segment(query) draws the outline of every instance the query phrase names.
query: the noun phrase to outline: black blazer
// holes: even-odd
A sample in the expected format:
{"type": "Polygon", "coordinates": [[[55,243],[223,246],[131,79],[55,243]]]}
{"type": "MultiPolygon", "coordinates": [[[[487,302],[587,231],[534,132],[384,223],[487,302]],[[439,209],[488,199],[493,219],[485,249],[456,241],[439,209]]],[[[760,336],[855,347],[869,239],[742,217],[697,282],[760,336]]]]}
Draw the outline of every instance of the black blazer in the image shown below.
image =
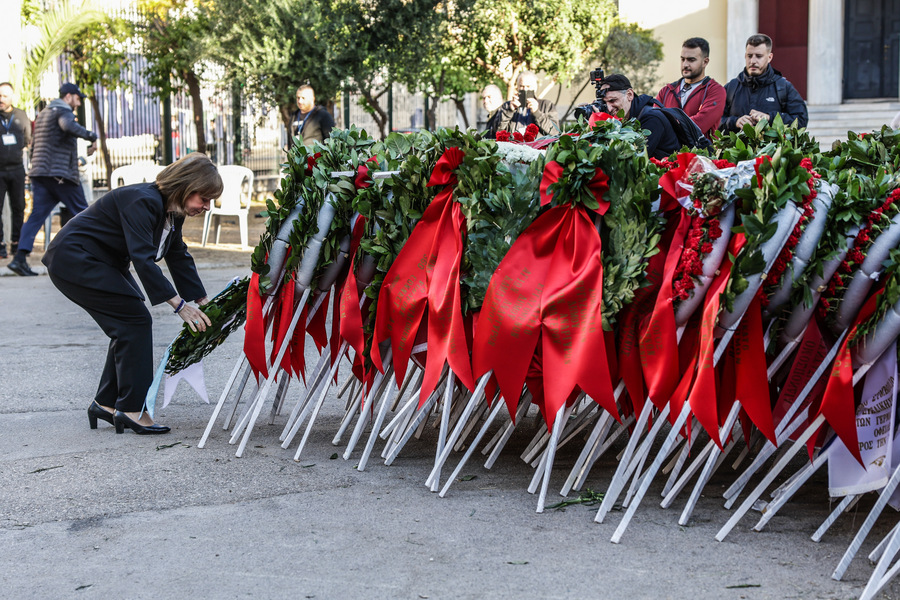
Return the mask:
{"type": "Polygon", "coordinates": [[[193,261],[182,238],[183,216],[174,218],[173,228],[166,240],[163,256],[175,283],[174,288],[155,262],[167,215],[164,200],[155,182],[124,186],[110,192],[69,221],[53,239],[42,261],[55,276],[75,284],[108,292],[145,298],[128,270],[132,263],[153,306],[176,296],[175,286],[184,299],[191,301],[203,298],[206,294],[193,261]],[[120,273],[122,277],[111,275],[110,268],[120,273]]]}

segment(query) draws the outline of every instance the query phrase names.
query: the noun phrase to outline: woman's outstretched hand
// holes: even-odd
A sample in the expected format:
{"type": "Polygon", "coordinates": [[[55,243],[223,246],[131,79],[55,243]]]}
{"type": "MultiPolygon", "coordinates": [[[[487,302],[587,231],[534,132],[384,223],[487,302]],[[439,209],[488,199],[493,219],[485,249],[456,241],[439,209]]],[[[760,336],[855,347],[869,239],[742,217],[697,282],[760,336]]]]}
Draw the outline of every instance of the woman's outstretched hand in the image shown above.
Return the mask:
{"type": "MultiPolygon", "coordinates": [[[[205,331],[207,327],[211,325],[211,321],[207,315],[198,308],[189,304],[177,295],[169,300],[167,302],[186,323],[188,324],[192,331],[199,332],[205,331]]],[[[197,304],[202,305],[208,303],[208,299],[204,297],[197,300],[197,304]]]]}

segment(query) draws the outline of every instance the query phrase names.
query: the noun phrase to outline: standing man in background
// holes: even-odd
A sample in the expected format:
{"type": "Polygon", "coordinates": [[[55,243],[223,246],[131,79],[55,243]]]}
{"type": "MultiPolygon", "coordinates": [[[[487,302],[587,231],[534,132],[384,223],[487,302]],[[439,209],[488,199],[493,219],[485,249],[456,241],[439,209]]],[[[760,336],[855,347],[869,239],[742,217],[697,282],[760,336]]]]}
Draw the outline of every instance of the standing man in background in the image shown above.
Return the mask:
{"type": "Polygon", "coordinates": [[[296,98],[298,109],[294,114],[288,138],[288,149],[294,146],[295,137],[302,137],[302,145],[311,145],[316,141],[321,142],[328,138],[334,125],[334,121],[331,115],[324,107],[315,104],[315,94],[313,88],[309,85],[300,85],[296,92],[296,98]]]}
{"type": "Polygon", "coordinates": [[[704,38],[695,37],[684,41],[681,53],[681,66],[682,78],[664,86],[658,93],[656,98],[666,108],[682,108],[708,139],[717,130],[725,107],[726,93],[724,88],[712,78],[704,74],[709,61],[709,44],[704,38]]]}
{"type": "Polygon", "coordinates": [[[481,93],[482,104],[487,114],[485,135],[493,140],[497,132],[499,126],[500,116],[500,108],[503,103],[503,98],[501,90],[497,85],[490,84],[485,87],[481,93]]]}
{"type": "Polygon", "coordinates": [[[755,34],[747,40],[745,54],[745,69],[735,78],[726,84],[726,104],[720,127],[724,131],[740,131],[745,124],[756,125],[760,120],[767,119],[771,124],[776,114],[780,114],[784,124],[789,125],[796,120],[799,127],[806,127],[808,120],[808,112],[806,103],[791,83],[770,64],[773,57],[771,37],[763,34],[755,34]]]}
{"type": "MultiPolygon", "coordinates": [[[[31,122],[23,110],[13,107],[14,89],[10,83],[4,81],[0,86],[0,160],[0,213],[2,213],[5,195],[9,195],[11,218],[11,251],[14,255],[17,250],[20,234],[24,218],[25,202],[25,171],[23,159],[23,150],[32,144],[31,122]]],[[[8,256],[4,239],[2,217],[0,217],[0,258],[7,258],[8,256]]]]}
{"type": "Polygon", "coordinates": [[[55,206],[61,202],[68,208],[72,215],[76,215],[86,208],[87,204],[80,181],[77,151],[77,138],[83,138],[93,142],[97,139],[97,134],[87,130],[76,122],[74,111],[81,105],[84,95],[74,83],[64,83],[59,90],[59,98],[54,100],[38,115],[35,124],[30,176],[32,181],[33,199],[32,211],[22,229],[18,248],[8,268],[21,276],[38,275],[28,265],[26,259],[32,250],[36,235],[55,206]]]}

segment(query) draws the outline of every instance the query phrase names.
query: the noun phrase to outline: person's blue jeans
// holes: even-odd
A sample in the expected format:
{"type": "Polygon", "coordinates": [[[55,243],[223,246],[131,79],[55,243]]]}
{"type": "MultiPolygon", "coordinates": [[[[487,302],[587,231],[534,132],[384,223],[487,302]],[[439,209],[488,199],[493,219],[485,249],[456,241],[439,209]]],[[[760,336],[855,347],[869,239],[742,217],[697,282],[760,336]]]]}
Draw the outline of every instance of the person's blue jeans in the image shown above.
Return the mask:
{"type": "Polygon", "coordinates": [[[29,217],[22,228],[19,240],[19,251],[32,252],[35,237],[56,205],[61,202],[68,208],[72,215],[76,215],[88,207],[81,184],[54,177],[32,177],[33,206],[29,217]]]}

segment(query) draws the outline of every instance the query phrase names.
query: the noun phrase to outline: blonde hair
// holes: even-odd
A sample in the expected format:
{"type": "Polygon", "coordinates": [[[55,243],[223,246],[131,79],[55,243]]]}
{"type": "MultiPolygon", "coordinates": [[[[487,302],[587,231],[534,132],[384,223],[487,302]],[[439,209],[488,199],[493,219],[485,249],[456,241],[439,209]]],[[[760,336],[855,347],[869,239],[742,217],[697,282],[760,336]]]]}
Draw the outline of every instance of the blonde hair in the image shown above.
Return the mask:
{"type": "Polygon", "coordinates": [[[222,193],[224,185],[216,167],[207,155],[197,152],[192,152],[170,165],[160,172],[156,179],[156,183],[166,201],[168,211],[183,215],[184,205],[188,197],[195,193],[199,193],[202,198],[218,198],[222,193]]]}

